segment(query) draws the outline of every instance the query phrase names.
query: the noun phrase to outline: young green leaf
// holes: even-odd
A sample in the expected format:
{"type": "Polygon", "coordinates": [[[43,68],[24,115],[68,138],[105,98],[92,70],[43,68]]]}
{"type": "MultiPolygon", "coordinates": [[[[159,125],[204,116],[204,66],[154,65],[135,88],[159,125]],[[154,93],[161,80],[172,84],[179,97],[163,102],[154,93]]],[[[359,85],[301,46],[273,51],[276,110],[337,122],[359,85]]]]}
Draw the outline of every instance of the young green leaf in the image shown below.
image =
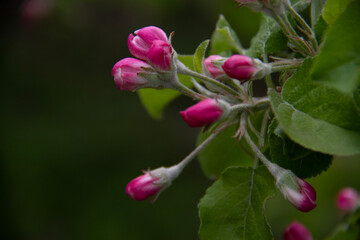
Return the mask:
{"type": "Polygon", "coordinates": [[[321,15],[318,19],[318,20],[313,28],[314,32],[315,32],[316,38],[319,43],[323,43],[322,42],[324,38],[325,33],[328,26],[326,22],[325,21],[321,15]]]}
{"type": "Polygon", "coordinates": [[[228,22],[223,15],[220,15],[218,21],[216,25],[216,28],[211,38],[211,55],[215,54],[227,56],[231,55],[233,53],[243,54],[243,48],[235,32],[231,27],[228,22]]]}
{"type": "Polygon", "coordinates": [[[360,133],[357,131],[349,130],[330,123],[323,120],[317,119],[303,112],[296,109],[290,104],[284,101],[278,93],[274,89],[269,89],[268,94],[270,97],[272,108],[278,120],[286,133],[292,140],[309,149],[327,154],[342,155],[346,156],[358,154],[360,153],[360,133]]]}
{"type": "Polygon", "coordinates": [[[207,191],[205,195],[201,200],[199,204],[199,208],[201,223],[199,234],[201,240],[210,240],[239,239],[256,240],[260,239],[265,240],[273,238],[270,228],[264,215],[264,208],[266,200],[275,194],[275,187],[273,178],[264,166],[256,169],[237,167],[233,167],[227,169],[222,175],[220,179],[215,182],[207,191]]]}
{"type": "Polygon", "coordinates": [[[313,27],[315,26],[320,16],[322,15],[326,1],[327,0],[312,0],[311,3],[311,22],[313,27]]]}
{"type": "MultiPolygon", "coordinates": [[[[141,102],[151,117],[158,120],[162,118],[162,113],[166,106],[172,101],[181,95],[181,93],[177,91],[170,89],[164,89],[160,90],[154,89],[140,89],[138,92],[141,102]]],[[[189,68],[193,69],[193,55],[179,55],[178,57],[180,61],[184,63],[189,68]]],[[[190,78],[184,75],[178,75],[180,81],[187,86],[191,88],[192,84],[190,81],[190,78]]]]}
{"type": "Polygon", "coordinates": [[[330,165],[333,157],[330,155],[324,154],[307,149],[294,142],[288,138],[282,128],[278,123],[276,119],[273,120],[269,127],[269,143],[270,147],[271,161],[277,164],[286,169],[292,170],[298,177],[302,178],[306,178],[313,177],[319,174],[327,169],[330,165]]]}
{"type": "Polygon", "coordinates": [[[270,17],[263,15],[262,16],[258,33],[254,36],[251,42],[250,48],[246,51],[246,55],[256,58],[263,57],[264,53],[270,54],[281,50],[285,48],[287,43],[287,39],[284,34],[280,30],[280,28],[276,22],[270,17]]]}
{"type": "Polygon", "coordinates": [[[202,71],[203,64],[207,48],[210,40],[206,40],[202,42],[197,48],[194,55],[194,67],[197,72],[201,73],[202,71]]]}
{"type": "MultiPolygon", "coordinates": [[[[198,158],[202,169],[206,176],[212,179],[218,178],[223,171],[227,168],[231,166],[251,166],[252,162],[252,157],[250,156],[241,148],[239,143],[236,138],[233,137],[236,131],[235,126],[228,128],[221,133],[205,148],[198,154],[198,158]]],[[[205,133],[201,132],[198,137],[197,143],[199,144],[207,138],[212,132],[209,131],[205,133]]]]}
{"type": "Polygon", "coordinates": [[[330,27],[326,33],[325,39],[326,39],[313,70],[312,78],[316,81],[328,84],[345,93],[350,94],[353,92],[360,83],[359,77],[360,77],[359,71],[360,63],[360,32],[358,26],[360,19],[360,1],[352,1],[340,16],[335,21],[330,27]]]}

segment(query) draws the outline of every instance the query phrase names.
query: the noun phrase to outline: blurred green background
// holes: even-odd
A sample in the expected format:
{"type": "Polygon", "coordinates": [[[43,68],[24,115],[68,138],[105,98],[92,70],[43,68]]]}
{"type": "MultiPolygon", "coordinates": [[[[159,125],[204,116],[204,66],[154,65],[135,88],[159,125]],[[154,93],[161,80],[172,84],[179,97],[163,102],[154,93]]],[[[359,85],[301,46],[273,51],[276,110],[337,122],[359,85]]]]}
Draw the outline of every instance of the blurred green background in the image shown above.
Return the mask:
{"type": "MultiPolygon", "coordinates": [[[[2,229],[0,234],[2,239],[88,239],[123,240],[152,239],[165,240],[197,239],[198,219],[197,204],[211,182],[205,178],[196,162],[190,165],[173,185],[162,194],[156,203],[134,202],[125,193],[125,185],[133,178],[141,174],[142,169],[170,166],[183,158],[193,149],[198,130],[189,129],[177,113],[193,102],[183,96],[166,109],[163,120],[157,121],[150,118],[142,107],[136,93],[118,92],[110,73],[113,63],[130,55],[126,44],[127,36],[136,29],[149,25],[159,26],[168,33],[176,31],[172,44],[179,53],[192,54],[200,42],[210,37],[219,14],[224,14],[236,31],[246,48],[258,28],[259,16],[244,8],[238,9],[233,1],[199,0],[155,0],[151,1],[139,0],[9,0],[1,3],[1,25],[2,29],[1,48],[1,147],[0,172],[2,229]]],[[[358,173],[360,166],[357,158],[336,160],[328,172],[310,181],[318,190],[318,208],[307,214],[300,213],[280,197],[270,201],[267,208],[269,221],[273,227],[276,239],[281,239],[282,230],[291,220],[298,219],[308,226],[317,238],[323,237],[340,220],[334,205],[334,195],[339,188],[347,184],[360,189],[358,173]]]]}

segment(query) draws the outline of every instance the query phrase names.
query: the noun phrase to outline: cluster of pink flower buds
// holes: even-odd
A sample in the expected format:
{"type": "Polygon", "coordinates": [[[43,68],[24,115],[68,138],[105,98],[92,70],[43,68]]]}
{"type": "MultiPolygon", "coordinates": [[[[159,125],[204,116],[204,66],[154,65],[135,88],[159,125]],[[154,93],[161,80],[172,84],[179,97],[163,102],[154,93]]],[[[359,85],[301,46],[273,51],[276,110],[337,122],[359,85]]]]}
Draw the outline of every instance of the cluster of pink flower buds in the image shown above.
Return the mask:
{"type": "MultiPolygon", "coordinates": [[[[232,86],[243,88],[240,84],[250,80],[260,79],[272,72],[272,65],[268,64],[247,56],[237,54],[227,58],[216,55],[210,56],[204,60],[204,65],[205,76],[189,69],[177,59],[176,55],[164,31],[157,27],[149,26],[138,30],[129,35],[127,43],[130,51],[136,58],[126,58],[117,62],[112,69],[115,83],[120,90],[134,91],[140,88],[153,88],[160,89],[166,87],[178,89],[201,101],[180,112],[181,117],[191,127],[202,127],[226,119],[239,109],[244,108],[244,103],[237,104],[243,93],[237,93],[232,86]],[[209,90],[199,90],[200,83],[193,82],[201,94],[195,92],[180,83],[177,77],[177,73],[184,74],[200,78],[209,90]],[[233,84],[229,87],[225,84],[229,82],[233,84]],[[221,95],[223,90],[231,96],[225,94],[221,95]]],[[[298,178],[290,171],[269,162],[268,164],[273,170],[268,169],[276,179],[277,185],[286,199],[301,211],[306,212],[316,207],[316,192],[307,182],[298,178]]],[[[176,165],[169,168],[161,168],[147,172],[131,181],[126,188],[126,193],[135,200],[141,201],[153,196],[157,197],[161,191],[170,185],[172,180],[177,177],[182,168],[176,165]]]]}
{"type": "MultiPolygon", "coordinates": [[[[255,79],[263,77],[263,74],[271,72],[271,67],[266,65],[258,60],[244,55],[234,55],[228,58],[225,58],[218,55],[211,55],[204,60],[204,66],[209,75],[213,78],[220,80],[233,78],[239,80],[243,83],[251,79],[255,79]]],[[[184,111],[180,112],[183,119],[187,122],[190,127],[200,127],[205,126],[219,120],[221,117],[225,118],[228,114],[224,114],[224,110],[228,110],[230,106],[223,101],[211,99],[206,99],[190,107],[184,111]]]]}
{"type": "Polygon", "coordinates": [[[164,83],[162,85],[157,72],[164,72],[171,70],[171,59],[173,54],[173,50],[165,33],[162,29],[154,26],[149,26],[135,31],[136,36],[130,34],[128,38],[128,47],[131,54],[140,59],[130,58],[126,58],[121,60],[114,65],[112,72],[116,84],[120,90],[125,90],[134,91],[140,88],[150,87],[153,88],[164,88],[164,83]]]}
{"type": "Polygon", "coordinates": [[[358,192],[354,189],[349,187],[345,188],[344,188],[339,191],[336,198],[336,204],[339,210],[343,212],[351,212],[353,211],[360,206],[360,200],[358,192]]]}
{"type": "Polygon", "coordinates": [[[242,83],[252,79],[258,79],[262,78],[267,74],[271,73],[271,67],[268,65],[263,63],[259,60],[243,55],[236,54],[228,58],[225,58],[218,55],[212,55],[205,59],[204,64],[205,67],[208,72],[213,78],[218,79],[231,78],[239,80],[242,83]]]}
{"type": "Polygon", "coordinates": [[[128,47],[130,51],[134,56],[138,58],[146,61],[156,68],[158,70],[164,70],[162,71],[170,70],[170,64],[172,52],[172,49],[168,39],[164,31],[158,27],[152,26],[148,26],[133,32],[137,35],[130,34],[128,38],[128,47]]]}
{"type": "Polygon", "coordinates": [[[301,223],[294,221],[284,230],[283,237],[283,239],[286,240],[311,240],[313,239],[311,234],[305,226],[304,227],[301,223]]]}

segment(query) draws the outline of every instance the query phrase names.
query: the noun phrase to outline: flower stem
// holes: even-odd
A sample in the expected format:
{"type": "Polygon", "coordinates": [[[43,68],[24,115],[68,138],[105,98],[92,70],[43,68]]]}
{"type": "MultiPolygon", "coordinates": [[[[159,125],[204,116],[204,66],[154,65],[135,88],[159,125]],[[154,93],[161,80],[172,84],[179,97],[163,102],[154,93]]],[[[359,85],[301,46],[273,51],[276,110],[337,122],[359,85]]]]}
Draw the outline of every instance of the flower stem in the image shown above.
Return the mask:
{"type": "Polygon", "coordinates": [[[278,62],[280,63],[274,62],[275,63],[270,63],[272,72],[281,71],[292,69],[296,68],[302,65],[303,61],[299,60],[294,60],[290,62],[283,62],[285,63],[278,62]]]}
{"type": "Polygon", "coordinates": [[[178,60],[177,69],[179,73],[201,79],[203,81],[211,84],[217,87],[222,89],[227,92],[235,96],[240,96],[240,94],[236,91],[228,86],[214,79],[204,75],[191,70],[184,65],[184,64],[179,61],[178,60]]]}
{"type": "Polygon", "coordinates": [[[247,124],[249,128],[256,137],[258,139],[259,147],[262,148],[262,144],[260,143],[264,142],[263,136],[261,134],[253,125],[251,121],[249,116],[247,116],[247,124]]]}
{"type": "Polygon", "coordinates": [[[285,170],[284,169],[273,163],[269,161],[261,151],[252,140],[247,131],[245,129],[245,133],[244,135],[245,139],[255,154],[267,168],[272,175],[273,175],[275,179],[277,179],[281,171],[285,170]]]}
{"type": "Polygon", "coordinates": [[[179,163],[172,167],[176,167],[178,169],[179,173],[194,159],[199,152],[207,146],[210,142],[216,138],[221,131],[218,131],[213,133],[199,145],[185,158],[179,163]]]}
{"type": "Polygon", "coordinates": [[[251,108],[255,108],[260,106],[261,105],[267,106],[270,102],[269,98],[268,97],[264,97],[257,100],[256,99],[254,103],[244,103],[238,104],[231,106],[230,111],[233,112],[235,111],[240,112],[244,110],[244,109],[251,108]]]}
{"type": "Polygon", "coordinates": [[[262,121],[261,128],[260,132],[262,137],[262,142],[259,142],[259,144],[260,148],[264,147],[264,142],[265,144],[264,139],[265,141],[267,127],[270,113],[270,108],[268,108],[264,114],[264,116],[262,121]]]}
{"type": "MultiPolygon", "coordinates": [[[[274,85],[271,78],[271,74],[267,74],[265,77],[265,82],[267,86],[267,88],[274,88],[274,85]]],[[[264,63],[268,63],[268,57],[266,53],[262,54],[265,56],[263,57],[264,63]]]]}
{"type": "Polygon", "coordinates": [[[176,89],[185,95],[191,98],[198,100],[203,100],[207,98],[207,97],[199,93],[198,93],[187,87],[181,83],[180,82],[176,85],[176,89]]]}

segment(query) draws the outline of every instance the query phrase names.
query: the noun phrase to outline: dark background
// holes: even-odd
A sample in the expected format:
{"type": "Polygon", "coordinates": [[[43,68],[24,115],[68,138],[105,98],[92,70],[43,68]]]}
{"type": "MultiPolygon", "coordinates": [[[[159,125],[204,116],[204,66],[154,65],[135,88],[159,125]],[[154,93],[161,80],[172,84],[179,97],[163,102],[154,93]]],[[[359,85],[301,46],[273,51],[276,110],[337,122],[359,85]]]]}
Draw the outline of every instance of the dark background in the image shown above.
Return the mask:
{"type": "MultiPolygon", "coordinates": [[[[258,29],[259,16],[244,8],[238,9],[233,1],[199,0],[101,0],[41,0],[19,1],[14,0],[1,3],[1,96],[0,207],[2,221],[0,234],[2,239],[67,239],[126,239],[162,239],[167,240],[196,239],[199,224],[197,204],[211,182],[205,178],[196,162],[192,163],[168,190],[164,191],[156,203],[134,202],[125,193],[125,186],[133,178],[141,174],[142,169],[173,165],[187,155],[193,148],[198,130],[190,129],[181,119],[178,112],[193,103],[182,96],[166,109],[163,120],[157,121],[151,119],[141,105],[136,93],[122,92],[117,90],[110,73],[115,62],[130,55],[126,44],[127,36],[136,29],[150,25],[160,26],[168,33],[176,31],[172,44],[179,53],[192,54],[200,42],[210,37],[219,14],[224,14],[236,31],[245,47],[258,29]]],[[[282,229],[294,219],[302,221],[313,233],[315,237],[322,237],[331,230],[340,218],[334,206],[334,197],[337,190],[344,185],[360,188],[358,177],[360,165],[357,157],[345,159],[337,159],[328,172],[310,181],[317,189],[319,206],[309,214],[300,213],[279,196],[269,202],[267,209],[269,222],[273,227],[276,238],[280,239],[282,229]]]]}

